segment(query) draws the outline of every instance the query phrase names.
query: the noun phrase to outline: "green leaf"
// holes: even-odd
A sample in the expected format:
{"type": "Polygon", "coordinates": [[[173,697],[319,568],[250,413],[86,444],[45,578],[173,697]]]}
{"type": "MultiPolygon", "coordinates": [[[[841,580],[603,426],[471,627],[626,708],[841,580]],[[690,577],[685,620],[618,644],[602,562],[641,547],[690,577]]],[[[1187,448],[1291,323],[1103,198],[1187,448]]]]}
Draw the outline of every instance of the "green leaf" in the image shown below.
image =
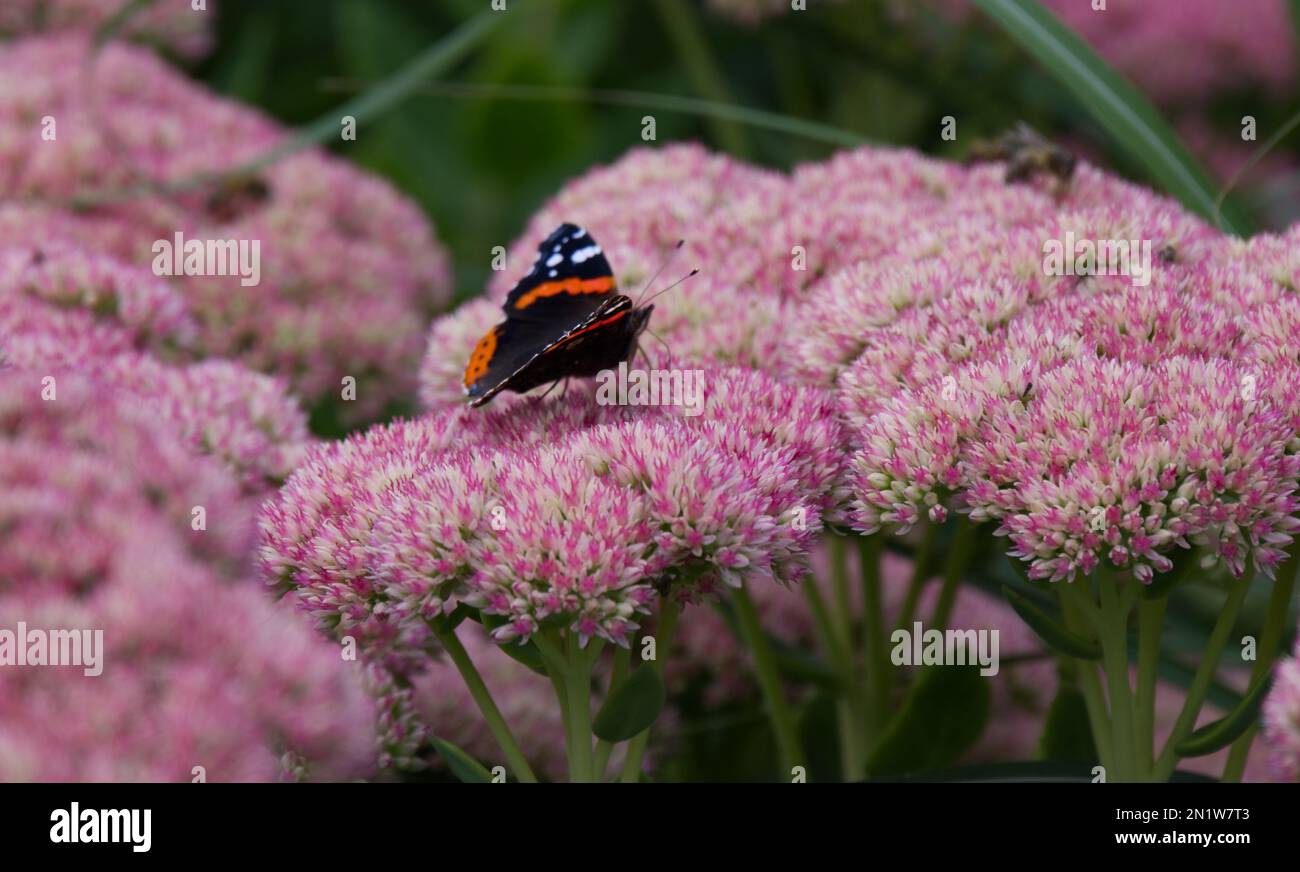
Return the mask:
{"type": "Polygon", "coordinates": [[[1070,656],[1088,660],[1101,660],[1102,654],[1100,646],[1079,636],[1062,625],[1053,617],[1005,584],[1002,589],[1004,597],[1017,613],[1041,639],[1055,651],[1070,656]]]}
{"type": "Polygon", "coordinates": [[[1187,208],[1218,223],[1221,228],[1242,237],[1249,234],[1249,228],[1235,210],[1217,208],[1217,194],[1207,175],[1144,95],[1095,54],[1085,42],[1035,0],[973,0],[976,4],[1066,87],[1116,143],[1144,166],[1154,180],[1187,208]]]}
{"type": "Polygon", "coordinates": [[[657,718],[664,705],[666,694],[664,686],[656,670],[646,665],[631,672],[622,685],[613,691],[600,710],[593,723],[593,732],[598,738],[611,742],[619,742],[629,740],[651,726],[657,718]]]}
{"type": "Polygon", "coordinates": [[[1098,759],[1084,697],[1073,682],[1062,680],[1045,719],[1044,729],[1039,742],[1039,754],[1045,761],[1093,761],[1098,759]]]}
{"type": "Polygon", "coordinates": [[[910,691],[901,709],[868,759],[868,772],[874,777],[895,775],[947,766],[976,743],[982,734],[989,715],[990,695],[988,680],[980,675],[978,667],[932,666],[923,669],[919,678],[910,691]]]}
{"type": "Polygon", "coordinates": [[[491,783],[492,776],[488,769],[459,747],[449,742],[434,736],[430,740],[437,752],[447,763],[451,771],[461,782],[470,783],[491,783]]]}
{"type": "Polygon", "coordinates": [[[1175,751],[1179,757],[1194,757],[1207,755],[1228,746],[1248,730],[1255,723],[1270,682],[1266,675],[1250,689],[1237,707],[1226,716],[1198,729],[1176,746],[1175,751]]]}

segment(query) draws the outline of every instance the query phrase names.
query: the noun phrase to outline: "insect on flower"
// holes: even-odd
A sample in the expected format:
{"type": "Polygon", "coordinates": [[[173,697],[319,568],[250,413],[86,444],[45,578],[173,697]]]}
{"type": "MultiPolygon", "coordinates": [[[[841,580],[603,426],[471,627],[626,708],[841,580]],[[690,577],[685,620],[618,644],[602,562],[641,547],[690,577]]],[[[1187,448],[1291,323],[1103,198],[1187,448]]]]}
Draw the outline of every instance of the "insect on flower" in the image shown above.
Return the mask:
{"type": "MultiPolygon", "coordinates": [[[[482,406],[503,390],[524,393],[536,387],[572,377],[589,377],[633,359],[641,332],[646,329],[653,305],[643,305],[618,292],[615,279],[601,248],[583,228],[565,222],[541,243],[534,265],[509,294],[503,307],[507,319],[490,330],[476,344],[464,373],[463,386],[472,406],[482,406]]],[[[698,272],[694,270],[662,293],[698,272]]]]}

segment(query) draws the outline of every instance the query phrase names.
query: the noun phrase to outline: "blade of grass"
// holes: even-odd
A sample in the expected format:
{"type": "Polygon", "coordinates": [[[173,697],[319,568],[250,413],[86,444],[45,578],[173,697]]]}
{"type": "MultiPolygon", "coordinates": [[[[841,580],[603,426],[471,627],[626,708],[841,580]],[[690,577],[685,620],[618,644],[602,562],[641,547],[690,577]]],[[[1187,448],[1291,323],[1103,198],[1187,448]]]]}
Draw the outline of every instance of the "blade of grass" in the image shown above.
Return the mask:
{"type": "MultiPolygon", "coordinates": [[[[473,83],[430,83],[418,89],[418,93],[430,96],[464,99],[497,99],[530,101],[581,102],[674,112],[735,121],[756,128],[774,131],[846,148],[863,145],[868,140],[857,134],[829,125],[745,106],[687,97],[629,90],[594,89],[526,85],[504,85],[473,83]]],[[[366,82],[334,77],[321,80],[321,86],[327,90],[350,91],[365,87],[366,82]]]]}
{"type": "Polygon", "coordinates": [[[1292,116],[1247,159],[1233,174],[1227,181],[1216,200],[1216,210],[1220,208],[1224,200],[1237,184],[1243,176],[1280,143],[1284,139],[1300,125],[1300,111],[1292,116]]]}
{"type": "Polygon", "coordinates": [[[1241,236],[1249,235],[1249,228],[1234,207],[1218,213],[1216,193],[1205,171],[1186,149],[1149,101],[1135,88],[1095,54],[1087,44],[1035,0],[973,0],[991,18],[1062,83],[1109,135],[1147,169],[1153,179],[1186,207],[1218,223],[1220,228],[1241,236]]]}

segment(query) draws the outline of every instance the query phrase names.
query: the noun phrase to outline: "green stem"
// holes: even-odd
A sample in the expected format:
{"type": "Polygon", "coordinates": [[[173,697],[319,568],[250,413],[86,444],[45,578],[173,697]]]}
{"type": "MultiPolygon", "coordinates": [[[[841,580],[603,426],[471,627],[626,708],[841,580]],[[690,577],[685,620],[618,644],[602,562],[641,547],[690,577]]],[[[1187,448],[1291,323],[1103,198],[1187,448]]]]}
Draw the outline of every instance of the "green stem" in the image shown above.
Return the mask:
{"type": "MultiPolygon", "coordinates": [[[[1280,653],[1285,629],[1290,610],[1290,603],[1296,587],[1297,569],[1300,565],[1300,546],[1294,549],[1274,582],[1259,640],[1258,657],[1252,669],[1249,687],[1253,686],[1269,672],[1280,653]]],[[[1233,743],[1224,771],[1222,781],[1236,782],[1241,779],[1258,726],[1253,726],[1233,743]]]]}
{"type": "Polygon", "coordinates": [[[568,698],[570,726],[570,740],[573,751],[570,761],[570,782],[575,783],[591,783],[596,781],[593,752],[592,719],[590,705],[592,664],[601,647],[600,639],[591,641],[585,650],[580,647],[580,639],[574,634],[570,634],[568,640],[566,687],[568,698]]]}
{"type": "Polygon", "coordinates": [[[567,670],[564,655],[557,640],[553,640],[547,631],[539,631],[533,635],[532,640],[543,660],[546,672],[553,686],[560,711],[565,735],[565,749],[570,773],[574,768],[574,758],[575,748],[572,739],[572,722],[567,685],[567,670]]]}
{"type": "Polygon", "coordinates": [[[757,676],[777,740],[783,768],[788,773],[792,771],[794,766],[802,764],[805,759],[792,711],[787,704],[781,680],[771,648],[761,626],[753,603],[744,587],[733,590],[733,598],[742,635],[754,658],[757,676]]]}
{"type": "Polygon", "coordinates": [[[940,525],[926,522],[922,542],[916,554],[908,589],[895,627],[910,630],[919,604],[920,598],[930,574],[929,569],[930,555],[940,525]]]}
{"type": "Polygon", "coordinates": [[[538,780],[527,761],[475,665],[454,631],[435,620],[428,623],[437,638],[454,663],[471,695],[483,716],[491,733],[503,752],[509,768],[521,782],[534,783],[538,780]]]}
{"type": "Polygon", "coordinates": [[[1133,694],[1129,679],[1129,663],[1127,645],[1127,629],[1130,610],[1124,607],[1115,573],[1107,568],[1100,568],[1097,573],[1102,613],[1102,619],[1098,629],[1102,646],[1104,670],[1106,674],[1112,718],[1112,737],[1116,769],[1107,780],[1132,781],[1139,778],[1134,727],[1133,694]]]}
{"type": "MultiPolygon", "coordinates": [[[[1074,658],[1080,688],[1084,698],[1094,742],[1101,761],[1108,768],[1114,768],[1114,751],[1109,724],[1110,718],[1096,664],[1092,661],[1074,658]]],[[[1058,582],[1057,588],[1067,626],[1073,631],[1087,638],[1095,637],[1095,622],[1089,618],[1084,606],[1095,608],[1090,598],[1089,586],[1084,581],[1058,582]]]]}
{"type": "Polygon", "coordinates": [[[841,636],[837,625],[831,615],[815,581],[811,579],[801,584],[808,602],[816,633],[832,662],[840,666],[846,666],[851,670],[852,656],[845,641],[841,636]]]}
{"type": "Polygon", "coordinates": [[[964,577],[974,550],[976,525],[967,518],[957,517],[954,541],[951,546],[945,568],[941,591],[931,621],[931,626],[941,631],[947,629],[947,623],[950,618],[960,584],[964,577]]]}
{"type": "Polygon", "coordinates": [[[1166,781],[1172,775],[1177,763],[1176,747],[1190,734],[1194,727],[1209,688],[1214,678],[1220,657],[1232,630],[1249,585],[1239,581],[1231,584],[1228,597],[1213,628],[1205,650],[1189,687],[1183,708],[1168,739],[1154,767],[1153,776],[1156,781],[1166,781]]]}
{"type": "Polygon", "coordinates": [[[840,638],[847,651],[853,652],[855,644],[853,625],[854,616],[849,591],[846,537],[833,533],[826,537],[830,556],[832,591],[834,599],[834,611],[832,615],[840,638]]]}
{"type": "Polygon", "coordinates": [[[867,750],[864,725],[855,702],[857,691],[851,652],[839,637],[838,632],[815,580],[807,580],[802,586],[808,601],[815,629],[836,675],[837,687],[836,703],[838,735],[843,781],[856,781],[865,770],[867,750]]]}
{"type": "MultiPolygon", "coordinates": [[[[660,611],[655,630],[655,658],[650,665],[662,678],[663,672],[663,664],[670,651],[681,606],[669,595],[660,597],[660,611]]],[[[620,778],[622,782],[639,782],[641,775],[641,767],[651,728],[647,728],[629,741],[626,755],[620,778]]]]}
{"type": "Polygon", "coordinates": [[[1137,763],[1141,772],[1150,773],[1154,760],[1154,726],[1158,668],[1163,624],[1168,597],[1161,597],[1153,600],[1141,599],[1138,605],[1138,674],[1136,690],[1135,734],[1137,743],[1137,763]]]}
{"type": "Polygon", "coordinates": [[[867,700],[866,722],[875,735],[887,718],[889,709],[890,683],[893,671],[889,659],[881,584],[882,534],[878,534],[861,538],[859,544],[860,570],[864,604],[863,623],[863,650],[866,678],[867,700]]]}
{"type": "Polygon", "coordinates": [[[847,537],[831,532],[826,538],[830,556],[832,594],[834,598],[834,613],[830,616],[844,652],[840,678],[844,689],[845,698],[839,705],[842,711],[838,718],[841,729],[851,731],[841,743],[842,751],[841,767],[845,780],[858,781],[865,770],[869,721],[866,681],[867,677],[859,672],[860,667],[855,628],[855,618],[849,584],[847,537]]]}

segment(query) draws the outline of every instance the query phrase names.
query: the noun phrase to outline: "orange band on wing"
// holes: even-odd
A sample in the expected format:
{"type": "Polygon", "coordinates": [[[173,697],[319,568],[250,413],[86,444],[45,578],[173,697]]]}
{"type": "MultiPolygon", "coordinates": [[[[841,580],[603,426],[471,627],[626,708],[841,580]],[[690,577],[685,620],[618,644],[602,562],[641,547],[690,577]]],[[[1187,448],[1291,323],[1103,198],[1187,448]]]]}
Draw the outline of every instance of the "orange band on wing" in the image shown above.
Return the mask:
{"type": "Polygon", "coordinates": [[[464,374],[464,386],[468,388],[486,373],[496,350],[501,327],[499,325],[494,327],[478,341],[471,355],[464,374]]]}
{"type": "Polygon", "coordinates": [[[614,286],[614,280],[611,275],[589,279],[582,279],[574,277],[543,283],[523,294],[514,304],[515,309],[524,309],[540,298],[555,296],[561,294],[577,295],[609,292],[614,286]]]}

